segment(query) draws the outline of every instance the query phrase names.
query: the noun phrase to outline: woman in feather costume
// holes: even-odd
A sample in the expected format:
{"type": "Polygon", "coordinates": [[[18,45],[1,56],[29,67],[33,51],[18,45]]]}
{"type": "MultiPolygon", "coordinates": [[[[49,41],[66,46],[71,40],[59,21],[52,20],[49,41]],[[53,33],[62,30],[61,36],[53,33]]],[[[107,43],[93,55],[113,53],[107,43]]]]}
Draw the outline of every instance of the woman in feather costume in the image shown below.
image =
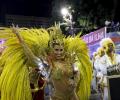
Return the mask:
{"type": "MultiPolygon", "coordinates": [[[[0,78],[0,82],[1,100],[33,100],[30,85],[31,78],[29,74],[30,72],[30,68],[34,69],[38,69],[40,73],[40,77],[42,77],[45,81],[46,79],[44,87],[47,83],[53,84],[51,86],[52,89],[51,92],[52,92],[50,96],[52,100],[89,100],[90,92],[90,88],[92,76],[92,69],[90,61],[88,54],[88,50],[85,42],[77,36],[75,37],[65,37],[62,33],[59,27],[59,26],[52,27],[46,30],[47,29],[19,29],[13,26],[12,30],[10,29],[1,30],[5,32],[0,32],[0,38],[2,38],[6,39],[5,45],[6,47],[1,57],[2,57],[0,66],[4,68],[0,78]],[[44,61],[46,61],[49,67],[47,70],[44,65],[44,61]]],[[[35,78],[33,78],[32,81],[35,86],[35,91],[38,91],[40,89],[37,84],[36,84],[38,80],[35,78]]]]}

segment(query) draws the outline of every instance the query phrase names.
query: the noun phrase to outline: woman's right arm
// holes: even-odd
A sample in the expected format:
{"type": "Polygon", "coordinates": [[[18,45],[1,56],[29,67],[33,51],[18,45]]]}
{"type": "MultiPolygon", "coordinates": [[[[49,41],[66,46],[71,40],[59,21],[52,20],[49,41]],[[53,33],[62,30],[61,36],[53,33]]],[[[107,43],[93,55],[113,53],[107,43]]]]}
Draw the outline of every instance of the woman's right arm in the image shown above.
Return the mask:
{"type": "Polygon", "coordinates": [[[29,62],[32,62],[33,65],[37,66],[41,63],[43,62],[39,59],[39,58],[35,56],[31,50],[27,45],[21,36],[19,32],[19,28],[17,25],[15,28],[14,24],[12,28],[13,33],[15,33],[20,43],[23,48],[25,54],[29,62]]]}

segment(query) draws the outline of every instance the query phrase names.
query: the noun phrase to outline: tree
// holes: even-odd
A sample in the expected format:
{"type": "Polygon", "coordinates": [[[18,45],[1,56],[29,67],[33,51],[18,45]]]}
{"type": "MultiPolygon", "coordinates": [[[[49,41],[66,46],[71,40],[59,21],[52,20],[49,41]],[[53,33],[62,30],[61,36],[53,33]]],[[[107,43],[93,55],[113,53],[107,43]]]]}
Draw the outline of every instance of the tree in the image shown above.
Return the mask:
{"type": "MultiPolygon", "coordinates": [[[[83,27],[85,31],[88,32],[93,30],[97,28],[103,27],[105,25],[105,21],[107,20],[111,21],[114,20],[115,16],[115,14],[117,7],[116,9],[116,5],[118,1],[119,0],[109,0],[109,4],[102,0],[68,0],[64,0],[61,2],[65,2],[63,1],[67,2],[65,3],[68,4],[68,1],[69,1],[69,5],[72,5],[72,10],[73,8],[75,12],[71,15],[73,15],[73,21],[75,21],[75,27],[78,27],[83,29],[83,27]]],[[[55,0],[53,1],[57,1],[59,0],[55,0]]],[[[66,4],[64,3],[62,3],[64,4],[66,4]]],[[[53,10],[55,10],[54,8],[53,10]]]]}

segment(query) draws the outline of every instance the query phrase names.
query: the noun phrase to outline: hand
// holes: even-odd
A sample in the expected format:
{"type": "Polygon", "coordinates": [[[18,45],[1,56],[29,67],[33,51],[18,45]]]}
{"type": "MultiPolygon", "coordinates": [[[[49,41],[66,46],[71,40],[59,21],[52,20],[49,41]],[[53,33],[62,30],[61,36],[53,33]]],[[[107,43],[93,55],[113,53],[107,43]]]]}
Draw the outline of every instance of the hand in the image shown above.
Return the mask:
{"type": "Polygon", "coordinates": [[[23,39],[21,37],[19,33],[19,29],[18,25],[14,26],[16,25],[12,24],[12,31],[15,35],[16,33],[17,38],[18,38],[20,43],[23,43],[23,39]]]}
{"type": "Polygon", "coordinates": [[[13,23],[12,26],[12,32],[16,34],[20,33],[18,32],[19,28],[17,24],[16,27],[13,23]]]}
{"type": "Polygon", "coordinates": [[[36,88],[30,90],[33,92],[38,92],[40,90],[37,86],[36,88]]]}

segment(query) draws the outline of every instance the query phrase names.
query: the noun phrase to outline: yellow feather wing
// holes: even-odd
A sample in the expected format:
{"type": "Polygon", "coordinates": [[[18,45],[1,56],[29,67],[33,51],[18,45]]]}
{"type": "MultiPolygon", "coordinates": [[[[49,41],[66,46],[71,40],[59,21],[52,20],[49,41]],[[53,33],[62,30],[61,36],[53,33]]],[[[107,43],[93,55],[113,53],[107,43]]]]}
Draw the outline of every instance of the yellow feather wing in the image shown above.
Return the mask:
{"type": "Polygon", "coordinates": [[[80,77],[78,81],[79,81],[77,87],[77,94],[80,100],[89,100],[90,93],[90,89],[92,77],[92,66],[88,53],[88,49],[86,44],[83,40],[78,37],[80,36],[75,36],[77,37],[72,38],[74,37],[69,37],[65,39],[64,38],[65,45],[65,49],[67,53],[72,54],[71,56],[71,60],[69,61],[73,61],[72,58],[75,58],[76,61],[73,62],[77,62],[76,63],[79,68],[80,73],[80,77]]]}
{"type": "MultiPolygon", "coordinates": [[[[1,30],[0,31],[0,39],[5,39],[6,41],[4,44],[5,48],[6,47],[1,57],[0,63],[0,67],[4,67],[3,70],[3,71],[0,77],[0,86],[1,96],[1,100],[32,100],[31,90],[30,87],[29,74],[28,69],[29,65],[27,64],[27,60],[28,60],[25,54],[24,53],[23,49],[16,36],[12,31],[10,28],[5,28],[1,30]]],[[[46,47],[47,49],[49,39],[49,35],[46,30],[42,29],[27,29],[21,28],[19,31],[20,35],[21,35],[25,42],[35,55],[39,57],[40,55],[41,57],[43,53],[44,54],[46,47]]]]}

